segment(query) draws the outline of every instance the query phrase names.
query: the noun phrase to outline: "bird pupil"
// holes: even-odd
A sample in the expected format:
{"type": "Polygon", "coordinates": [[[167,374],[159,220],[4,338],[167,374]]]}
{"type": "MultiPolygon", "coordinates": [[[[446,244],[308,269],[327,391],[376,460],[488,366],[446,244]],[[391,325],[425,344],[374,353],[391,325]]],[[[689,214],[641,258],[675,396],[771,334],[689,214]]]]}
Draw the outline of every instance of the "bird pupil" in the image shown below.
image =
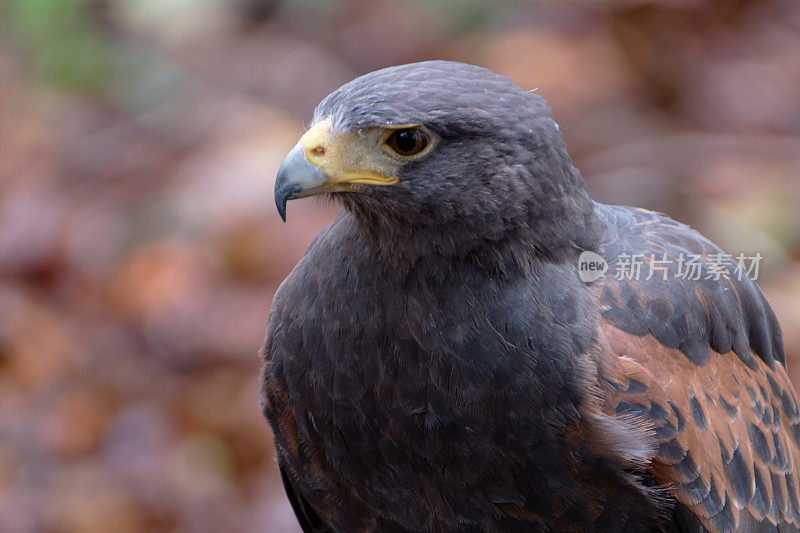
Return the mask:
{"type": "Polygon", "coordinates": [[[414,149],[416,142],[416,137],[413,132],[409,131],[402,131],[398,134],[397,141],[397,146],[401,151],[408,152],[412,151],[414,149]]]}

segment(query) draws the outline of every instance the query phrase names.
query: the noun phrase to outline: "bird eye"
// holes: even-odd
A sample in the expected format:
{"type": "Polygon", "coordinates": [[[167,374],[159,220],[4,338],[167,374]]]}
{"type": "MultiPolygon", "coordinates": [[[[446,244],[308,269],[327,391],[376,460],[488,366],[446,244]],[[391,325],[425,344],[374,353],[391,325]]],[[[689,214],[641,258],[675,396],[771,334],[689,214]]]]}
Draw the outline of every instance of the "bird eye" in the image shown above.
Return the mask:
{"type": "Polygon", "coordinates": [[[429,140],[428,134],[418,128],[408,128],[396,130],[387,138],[386,143],[393,151],[402,156],[406,157],[415,155],[420,153],[428,146],[429,140]]]}

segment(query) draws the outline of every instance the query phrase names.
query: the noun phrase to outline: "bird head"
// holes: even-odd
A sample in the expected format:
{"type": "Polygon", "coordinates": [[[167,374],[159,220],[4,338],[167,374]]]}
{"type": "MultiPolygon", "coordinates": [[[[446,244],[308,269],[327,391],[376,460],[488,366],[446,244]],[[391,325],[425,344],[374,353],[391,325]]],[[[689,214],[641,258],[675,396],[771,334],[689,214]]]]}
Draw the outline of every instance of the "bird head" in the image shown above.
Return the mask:
{"type": "Polygon", "coordinates": [[[357,78],[330,94],[316,107],[310,127],[285,159],[278,172],[275,189],[276,206],[284,221],[287,200],[322,194],[332,195],[365,220],[390,222],[383,227],[435,227],[447,232],[457,227],[461,233],[493,239],[514,228],[544,221],[555,222],[576,203],[575,196],[584,196],[582,179],[570,160],[556,124],[545,101],[536,94],[518,87],[507,78],[480,67],[457,62],[431,61],[381,69],[357,78]]]}

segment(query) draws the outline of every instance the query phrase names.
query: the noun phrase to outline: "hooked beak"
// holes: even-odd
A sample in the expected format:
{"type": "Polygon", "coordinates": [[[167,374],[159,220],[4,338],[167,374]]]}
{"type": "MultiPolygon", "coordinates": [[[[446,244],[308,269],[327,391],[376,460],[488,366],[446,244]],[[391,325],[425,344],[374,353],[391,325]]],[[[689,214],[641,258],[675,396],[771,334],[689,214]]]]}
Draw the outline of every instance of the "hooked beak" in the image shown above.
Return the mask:
{"type": "Polygon", "coordinates": [[[308,161],[302,144],[298,142],[283,161],[278,171],[275,186],[275,200],[277,209],[283,221],[286,221],[286,202],[290,200],[314,195],[324,191],[329,181],[327,176],[321,168],[313,165],[308,161]]]}
{"type": "Polygon", "coordinates": [[[363,163],[371,158],[373,147],[365,146],[358,133],[333,134],[329,122],[325,120],[315,125],[305,133],[297,144],[289,153],[279,168],[275,185],[275,201],[280,216],[285,222],[287,201],[328,192],[360,192],[360,186],[394,185],[400,181],[390,171],[378,172],[363,163]]]}

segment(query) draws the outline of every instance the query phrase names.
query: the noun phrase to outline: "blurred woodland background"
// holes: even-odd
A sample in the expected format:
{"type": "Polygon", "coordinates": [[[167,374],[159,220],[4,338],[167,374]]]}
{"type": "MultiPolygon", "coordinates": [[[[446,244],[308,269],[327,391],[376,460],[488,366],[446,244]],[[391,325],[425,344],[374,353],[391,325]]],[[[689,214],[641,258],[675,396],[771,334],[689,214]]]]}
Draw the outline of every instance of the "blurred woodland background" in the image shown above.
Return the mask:
{"type": "Polygon", "coordinates": [[[494,1],[254,0],[0,0],[0,532],[242,531],[283,533],[298,530],[280,484],[269,433],[257,401],[258,358],[272,295],[317,232],[335,215],[335,208],[305,200],[292,203],[287,224],[281,223],[271,197],[275,172],[321,98],[355,76],[388,65],[441,57],[488,66],[548,98],[576,163],[596,200],[655,208],[694,226],[731,253],[762,253],[760,282],[783,324],[791,376],[800,385],[800,2],[789,0],[494,1]]]}

